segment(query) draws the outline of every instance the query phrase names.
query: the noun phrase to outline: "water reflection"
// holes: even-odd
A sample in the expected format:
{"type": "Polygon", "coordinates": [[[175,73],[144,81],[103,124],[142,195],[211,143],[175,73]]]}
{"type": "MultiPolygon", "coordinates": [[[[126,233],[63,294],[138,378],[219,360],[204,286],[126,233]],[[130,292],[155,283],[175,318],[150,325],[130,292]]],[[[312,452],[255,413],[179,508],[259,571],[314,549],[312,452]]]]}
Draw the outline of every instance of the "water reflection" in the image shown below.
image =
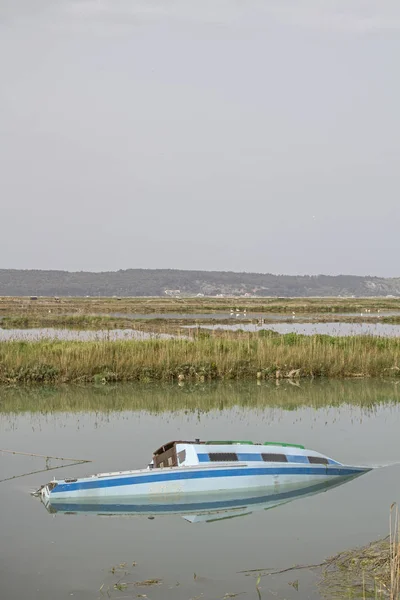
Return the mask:
{"type": "Polygon", "coordinates": [[[172,384],[142,383],[107,385],[68,385],[56,387],[47,386],[15,387],[3,388],[0,392],[0,414],[8,414],[29,413],[41,416],[59,413],[71,413],[96,413],[98,419],[106,420],[112,412],[114,416],[129,411],[144,411],[151,414],[174,413],[181,411],[188,415],[193,413],[198,415],[212,411],[221,411],[234,408],[264,410],[277,408],[286,411],[294,411],[304,407],[316,408],[346,406],[362,407],[366,412],[375,412],[379,406],[400,403],[400,386],[398,380],[364,379],[352,379],[350,380],[307,380],[294,383],[286,380],[274,382],[220,382],[189,384],[172,384]]]}

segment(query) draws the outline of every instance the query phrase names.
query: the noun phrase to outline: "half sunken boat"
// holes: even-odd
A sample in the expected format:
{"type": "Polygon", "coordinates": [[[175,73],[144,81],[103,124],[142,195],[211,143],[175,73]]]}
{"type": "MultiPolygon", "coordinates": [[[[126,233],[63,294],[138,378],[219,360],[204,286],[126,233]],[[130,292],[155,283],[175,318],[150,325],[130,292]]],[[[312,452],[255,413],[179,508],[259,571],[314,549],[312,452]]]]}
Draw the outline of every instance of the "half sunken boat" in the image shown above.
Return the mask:
{"type": "Polygon", "coordinates": [[[100,499],[138,497],[144,502],[148,499],[171,497],[196,496],[213,493],[240,493],[252,491],[282,491],[342,480],[360,475],[370,471],[372,467],[346,465],[320,453],[295,444],[274,442],[256,443],[248,441],[172,441],[157,449],[147,467],[143,469],[102,473],[80,478],[55,479],[39,488],[36,493],[43,501],[52,503],[65,500],[100,499]]]}

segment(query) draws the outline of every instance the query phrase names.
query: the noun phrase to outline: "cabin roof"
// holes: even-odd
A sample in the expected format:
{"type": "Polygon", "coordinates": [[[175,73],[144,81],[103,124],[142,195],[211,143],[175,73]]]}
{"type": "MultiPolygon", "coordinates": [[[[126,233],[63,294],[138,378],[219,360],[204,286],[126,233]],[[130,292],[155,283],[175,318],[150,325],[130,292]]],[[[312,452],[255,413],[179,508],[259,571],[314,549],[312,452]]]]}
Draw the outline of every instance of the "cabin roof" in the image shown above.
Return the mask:
{"type": "Polygon", "coordinates": [[[198,439],[194,440],[177,440],[171,441],[163,445],[156,450],[153,454],[156,456],[161,454],[173,448],[176,444],[209,445],[258,445],[271,446],[290,447],[304,449],[306,448],[302,445],[282,442],[273,442],[255,443],[251,441],[235,440],[213,440],[201,441],[198,439]]]}
{"type": "Polygon", "coordinates": [[[200,440],[193,441],[181,440],[175,440],[167,443],[163,445],[156,450],[154,451],[153,455],[155,456],[159,455],[172,448],[177,444],[183,443],[186,444],[198,444],[203,443],[205,442],[200,442],[200,440]]]}

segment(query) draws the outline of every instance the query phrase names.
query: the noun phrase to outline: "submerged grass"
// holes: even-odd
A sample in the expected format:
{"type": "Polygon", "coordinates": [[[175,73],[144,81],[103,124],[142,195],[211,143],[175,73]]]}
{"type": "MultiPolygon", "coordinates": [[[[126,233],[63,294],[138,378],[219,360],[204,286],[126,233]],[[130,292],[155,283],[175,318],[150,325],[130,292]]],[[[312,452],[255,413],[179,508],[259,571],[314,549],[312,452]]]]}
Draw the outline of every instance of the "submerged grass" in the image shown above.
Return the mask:
{"type": "MultiPolygon", "coordinates": [[[[400,600],[400,531],[399,514],[397,504],[393,503],[390,509],[390,534],[386,538],[371,543],[363,547],[341,552],[317,564],[299,564],[279,570],[263,569],[252,569],[240,572],[252,577],[257,573],[256,589],[262,578],[294,571],[319,569],[321,573],[319,588],[322,597],[331,600],[361,599],[372,598],[376,600],[400,600]]],[[[298,590],[298,580],[287,582],[298,590]]]]}
{"type": "Polygon", "coordinates": [[[206,332],[200,330],[194,339],[176,338],[172,339],[130,340],[67,341],[42,339],[37,341],[0,341],[0,383],[31,383],[95,382],[102,383],[122,381],[152,381],[236,379],[256,378],[260,380],[267,379],[289,379],[329,377],[400,377],[400,339],[365,336],[337,337],[322,335],[307,336],[292,333],[281,335],[263,330],[257,334],[246,332],[206,332]]]}
{"type": "Polygon", "coordinates": [[[390,510],[390,535],[386,538],[372,543],[364,547],[342,552],[324,562],[323,576],[320,587],[323,596],[330,599],[336,598],[340,599],[351,598],[368,598],[396,600],[400,600],[400,537],[399,514],[397,505],[393,504],[390,510]]]}

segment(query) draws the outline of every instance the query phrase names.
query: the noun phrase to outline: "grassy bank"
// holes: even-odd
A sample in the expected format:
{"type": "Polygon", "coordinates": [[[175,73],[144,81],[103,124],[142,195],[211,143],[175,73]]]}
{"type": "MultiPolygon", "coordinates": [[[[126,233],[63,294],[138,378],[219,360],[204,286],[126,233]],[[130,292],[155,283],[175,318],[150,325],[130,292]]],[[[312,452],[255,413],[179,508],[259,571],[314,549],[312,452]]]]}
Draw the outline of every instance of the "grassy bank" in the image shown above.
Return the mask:
{"type": "Polygon", "coordinates": [[[24,341],[10,341],[0,342],[0,383],[52,382],[57,383],[72,382],[152,381],[236,379],[290,379],[328,377],[400,377],[400,338],[376,338],[369,336],[335,337],[320,335],[309,336],[294,334],[279,335],[265,330],[257,334],[220,332],[216,335],[201,331],[195,339],[185,339],[179,338],[167,340],[156,339],[145,341],[97,341],[83,342],[44,340],[32,342],[24,341]]]}

